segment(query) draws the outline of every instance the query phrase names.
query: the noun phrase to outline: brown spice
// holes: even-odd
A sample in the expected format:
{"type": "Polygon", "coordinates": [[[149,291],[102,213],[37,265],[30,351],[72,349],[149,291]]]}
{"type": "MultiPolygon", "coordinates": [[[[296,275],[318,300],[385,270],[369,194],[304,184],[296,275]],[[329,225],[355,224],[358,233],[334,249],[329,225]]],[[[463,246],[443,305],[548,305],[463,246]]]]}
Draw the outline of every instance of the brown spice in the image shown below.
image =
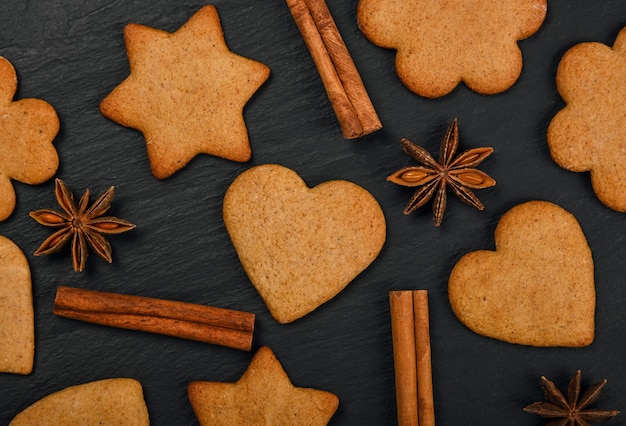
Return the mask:
{"type": "Polygon", "coordinates": [[[214,344],[244,350],[251,350],[255,318],[254,314],[245,312],[175,301],[127,295],[59,286],[52,310],[55,315],[96,324],[166,335],[214,344]]]}
{"type": "Polygon", "coordinates": [[[392,332],[396,398],[397,418],[399,426],[419,426],[417,396],[417,369],[415,345],[415,336],[413,312],[413,300],[411,291],[393,291],[389,293],[392,332]]]}
{"type": "Polygon", "coordinates": [[[418,399],[418,406],[420,426],[435,426],[433,385],[432,380],[432,367],[429,319],[428,296],[427,290],[417,290],[412,291],[413,299],[413,308],[415,335],[415,342],[417,373],[418,399]]]}
{"type": "Polygon", "coordinates": [[[347,139],[357,138],[381,129],[382,125],[376,113],[355,65],[324,0],[287,0],[287,4],[309,50],[320,75],[330,101],[341,126],[343,137],[347,139]]]}
{"type": "Polygon", "coordinates": [[[398,424],[402,426],[435,426],[434,401],[432,381],[432,370],[428,304],[428,292],[424,290],[404,290],[389,292],[390,305],[396,390],[396,397],[398,424]]]}
{"type": "Polygon", "coordinates": [[[483,147],[471,149],[454,158],[458,145],[458,122],[455,118],[448,128],[441,144],[438,162],[423,148],[414,144],[406,138],[401,139],[403,151],[422,165],[406,167],[390,175],[387,180],[402,186],[413,187],[420,187],[413,195],[404,211],[408,215],[425,204],[434,196],[433,209],[433,219],[436,226],[440,226],[442,221],[447,202],[446,187],[449,186],[462,201],[482,211],[485,207],[470,189],[481,189],[493,186],[497,183],[484,172],[474,168],[493,152],[493,148],[483,147]]]}
{"type": "Polygon", "coordinates": [[[114,187],[112,186],[106,191],[88,208],[90,193],[88,188],[77,204],[74,196],[61,179],[55,179],[55,194],[58,202],[64,212],[46,209],[30,212],[30,216],[42,225],[60,228],[44,241],[34,254],[38,256],[53,253],[62,249],[72,239],[72,258],[74,270],[80,272],[84,269],[88,253],[88,247],[92,248],[97,254],[108,262],[112,263],[112,248],[102,234],[117,234],[134,229],[135,225],[125,220],[109,216],[101,216],[110,209],[114,194],[114,187]]]}
{"type": "Polygon", "coordinates": [[[541,387],[548,402],[536,402],[524,408],[524,411],[542,416],[548,419],[552,419],[551,424],[563,426],[588,426],[590,422],[603,422],[611,419],[618,415],[620,411],[612,410],[601,410],[588,408],[588,406],[597,400],[601,391],[608,381],[605,379],[593,385],[585,392],[581,395],[581,372],[579,369],[570,381],[567,392],[567,400],[560,390],[549,380],[543,376],[541,378],[541,387]]]}

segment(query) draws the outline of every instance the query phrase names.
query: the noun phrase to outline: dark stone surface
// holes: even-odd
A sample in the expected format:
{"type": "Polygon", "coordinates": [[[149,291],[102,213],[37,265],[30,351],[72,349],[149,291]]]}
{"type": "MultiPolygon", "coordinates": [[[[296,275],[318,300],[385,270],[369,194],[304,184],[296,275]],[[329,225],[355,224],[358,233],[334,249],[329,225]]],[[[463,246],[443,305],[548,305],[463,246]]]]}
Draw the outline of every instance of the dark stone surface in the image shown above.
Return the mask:
{"type": "Polygon", "coordinates": [[[108,377],[134,377],[142,382],[153,425],[196,425],[186,394],[186,385],[193,380],[236,381],[246,368],[252,353],[160,336],[91,325],[53,316],[51,309],[58,284],[185,301],[250,311],[258,315],[254,347],[271,346],[295,385],[327,390],[338,394],[341,403],[332,424],[394,424],[396,420],[388,293],[391,289],[429,289],[436,414],[438,425],[543,425],[539,417],[522,412],[523,406],[542,398],[538,378],[544,374],[563,387],[579,367],[586,385],[605,377],[610,381],[598,404],[609,409],[626,409],[626,358],[624,299],[624,214],[607,209],[593,195],[588,174],[566,172],[551,161],[545,136],[549,120],[563,105],[553,81],[561,54],[578,42],[597,41],[611,45],[626,21],[626,3],[616,0],[551,0],[545,25],[533,36],[521,42],[525,69],[515,86],[503,94],[482,97],[461,86],[444,98],[430,100],[416,96],[403,87],[394,71],[394,52],[374,46],[361,35],[356,22],[357,0],[328,2],[385,128],[360,140],[344,140],[310,56],[283,0],[216,0],[230,50],[269,65],[272,76],[244,109],[254,156],[249,163],[241,164],[202,155],[168,180],[157,181],[150,173],[142,134],[107,120],[98,112],[98,104],[129,72],[122,34],[125,23],[136,22],[169,31],[177,30],[203,3],[198,1],[143,0],[139,1],[82,0],[10,1],[0,3],[0,54],[13,62],[19,77],[18,98],[37,97],[53,104],[63,125],[55,143],[62,162],[57,174],[77,193],[89,187],[95,195],[115,184],[116,196],[111,213],[137,224],[135,231],[111,238],[114,260],[112,266],[92,255],[83,274],[73,273],[68,251],[47,257],[31,256],[50,231],[27,217],[30,210],[55,206],[52,180],[38,187],[15,183],[19,203],[11,217],[0,225],[0,233],[14,240],[28,256],[32,272],[36,321],[36,357],[31,376],[0,375],[0,424],[7,424],[14,415],[41,397],[68,386],[108,377]],[[229,184],[243,170],[262,163],[278,163],[296,170],[310,186],[332,179],[346,179],[365,187],[379,200],[388,221],[388,240],[379,258],[335,299],[293,324],[279,325],[273,320],[242,269],[221,219],[222,198],[229,184]],[[596,265],[597,309],[596,342],[584,349],[537,348],[512,345],[477,335],[458,323],[447,300],[447,276],[458,259],[468,251],[493,248],[493,232],[501,215],[518,203],[538,198],[556,203],[576,215],[588,239],[596,265]],[[451,197],[441,229],[433,227],[429,205],[407,218],[401,213],[412,191],[384,181],[388,174],[412,162],[400,150],[399,137],[407,137],[436,154],[444,129],[454,116],[460,119],[461,150],[476,146],[493,146],[496,152],[480,166],[499,182],[495,188],[477,191],[487,210],[479,212],[451,197]]]}

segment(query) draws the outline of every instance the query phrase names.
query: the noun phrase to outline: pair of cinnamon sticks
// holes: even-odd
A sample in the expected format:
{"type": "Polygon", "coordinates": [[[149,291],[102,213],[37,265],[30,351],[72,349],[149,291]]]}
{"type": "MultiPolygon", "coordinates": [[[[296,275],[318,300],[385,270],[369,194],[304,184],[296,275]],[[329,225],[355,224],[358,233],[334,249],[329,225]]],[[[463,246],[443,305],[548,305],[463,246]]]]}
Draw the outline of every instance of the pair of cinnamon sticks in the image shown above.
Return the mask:
{"type": "Polygon", "coordinates": [[[434,401],[433,394],[428,302],[428,294],[426,290],[406,290],[389,292],[391,317],[396,393],[397,413],[399,426],[434,426],[434,401]]]}
{"type": "Polygon", "coordinates": [[[285,0],[310,52],[321,78],[332,106],[338,119],[344,138],[351,139],[363,136],[380,129],[382,125],[367,93],[362,80],[327,6],[324,0],[285,0]]]}
{"type": "Polygon", "coordinates": [[[249,351],[252,345],[255,315],[251,313],[183,302],[89,290],[59,286],[53,306],[53,313],[60,316],[96,324],[166,335],[214,344],[249,351]]]}

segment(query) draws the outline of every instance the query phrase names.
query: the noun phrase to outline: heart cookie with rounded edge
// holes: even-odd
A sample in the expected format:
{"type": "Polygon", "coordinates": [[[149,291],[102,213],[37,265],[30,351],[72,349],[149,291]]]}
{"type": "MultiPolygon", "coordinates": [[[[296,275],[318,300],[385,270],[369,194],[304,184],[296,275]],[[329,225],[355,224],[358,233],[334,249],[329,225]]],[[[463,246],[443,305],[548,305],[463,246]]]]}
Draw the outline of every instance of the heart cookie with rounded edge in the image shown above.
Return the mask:
{"type": "Polygon", "coordinates": [[[514,207],[502,217],[495,230],[495,251],[480,250],[466,254],[460,259],[451,272],[448,290],[451,307],[459,320],[476,333],[515,344],[543,346],[581,347],[590,345],[594,338],[595,292],[593,259],[583,231],[574,216],[557,205],[543,201],[530,201],[514,207]]]}
{"type": "Polygon", "coordinates": [[[328,181],[312,188],[308,187],[296,172],[280,165],[268,164],[251,168],[238,176],[226,192],[223,207],[224,223],[244,269],[274,318],[278,323],[289,323],[311,312],[335,296],[375,260],[383,246],[386,236],[386,222],[378,202],[368,191],[353,183],[341,180],[328,181]]]}
{"type": "Polygon", "coordinates": [[[4,372],[25,375],[30,374],[33,368],[35,347],[34,313],[31,276],[28,260],[20,248],[8,238],[0,235],[0,372],[4,372]]]}

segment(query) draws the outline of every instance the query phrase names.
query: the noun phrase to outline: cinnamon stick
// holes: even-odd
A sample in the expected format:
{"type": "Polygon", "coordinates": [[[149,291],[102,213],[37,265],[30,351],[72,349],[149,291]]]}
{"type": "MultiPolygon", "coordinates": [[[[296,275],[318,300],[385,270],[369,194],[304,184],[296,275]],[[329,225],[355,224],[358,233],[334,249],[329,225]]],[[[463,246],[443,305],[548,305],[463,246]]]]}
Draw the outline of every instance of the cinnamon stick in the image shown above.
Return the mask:
{"type": "Polygon", "coordinates": [[[390,305],[395,377],[398,426],[419,426],[418,414],[417,378],[413,305],[413,299],[411,291],[391,291],[390,296],[390,305]]]}
{"type": "Polygon", "coordinates": [[[390,300],[392,328],[398,421],[399,426],[408,425],[434,426],[434,404],[432,380],[432,367],[429,325],[428,294],[426,290],[419,290],[411,291],[390,291],[390,300]]]}
{"type": "Polygon", "coordinates": [[[53,306],[53,314],[60,316],[97,324],[167,335],[245,350],[251,350],[254,327],[255,315],[251,313],[169,300],[127,295],[59,286],[53,306]]]}
{"type": "Polygon", "coordinates": [[[435,426],[434,413],[434,402],[432,380],[432,369],[430,335],[429,324],[428,295],[426,290],[413,291],[413,303],[416,351],[417,369],[418,407],[420,426],[435,426]]]}
{"type": "Polygon", "coordinates": [[[330,101],[339,122],[344,138],[351,139],[366,135],[380,129],[382,125],[368,95],[358,71],[324,0],[285,0],[309,50],[320,75],[330,101]]]}

